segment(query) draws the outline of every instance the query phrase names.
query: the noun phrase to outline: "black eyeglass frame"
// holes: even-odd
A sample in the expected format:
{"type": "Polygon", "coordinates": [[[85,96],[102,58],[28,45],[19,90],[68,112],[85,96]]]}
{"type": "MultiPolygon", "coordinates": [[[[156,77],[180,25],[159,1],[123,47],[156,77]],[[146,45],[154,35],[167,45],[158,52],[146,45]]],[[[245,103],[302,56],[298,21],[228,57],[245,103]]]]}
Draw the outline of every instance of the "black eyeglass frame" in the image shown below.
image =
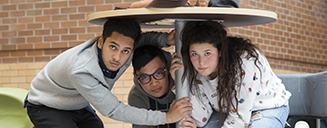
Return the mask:
{"type": "Polygon", "coordinates": [[[151,82],[151,76],[156,80],[161,80],[165,78],[166,76],[165,72],[166,74],[166,67],[164,67],[164,70],[156,72],[154,72],[154,73],[149,75],[145,75],[145,76],[149,76],[149,81],[144,83],[142,83],[141,79],[140,81],[141,77],[145,77],[143,76],[141,76],[137,78],[141,84],[147,84],[151,82]],[[158,79],[155,77],[155,73],[156,74],[160,72],[162,72],[164,76],[162,78],[158,79]]]}

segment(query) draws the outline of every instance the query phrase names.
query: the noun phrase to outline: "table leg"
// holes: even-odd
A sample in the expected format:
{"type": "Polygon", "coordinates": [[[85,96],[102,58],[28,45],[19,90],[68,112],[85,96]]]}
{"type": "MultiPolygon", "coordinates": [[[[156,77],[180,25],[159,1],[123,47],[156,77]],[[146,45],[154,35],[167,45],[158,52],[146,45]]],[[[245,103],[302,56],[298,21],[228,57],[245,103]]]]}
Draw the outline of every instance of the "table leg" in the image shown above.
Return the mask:
{"type": "MultiPolygon", "coordinates": [[[[184,97],[189,97],[189,91],[190,93],[189,87],[188,85],[183,87],[182,81],[182,77],[184,69],[184,66],[181,67],[181,68],[176,71],[176,80],[175,78],[176,86],[176,101],[184,97]]],[[[180,37],[181,31],[182,31],[184,27],[187,22],[186,20],[175,20],[175,28],[176,32],[175,37],[175,50],[177,54],[177,56],[181,57],[181,49],[182,43],[179,37],[180,37]]],[[[179,128],[179,124],[178,124],[180,121],[176,123],[176,128],[179,128]]],[[[189,115],[186,116],[189,117],[189,115]]]]}

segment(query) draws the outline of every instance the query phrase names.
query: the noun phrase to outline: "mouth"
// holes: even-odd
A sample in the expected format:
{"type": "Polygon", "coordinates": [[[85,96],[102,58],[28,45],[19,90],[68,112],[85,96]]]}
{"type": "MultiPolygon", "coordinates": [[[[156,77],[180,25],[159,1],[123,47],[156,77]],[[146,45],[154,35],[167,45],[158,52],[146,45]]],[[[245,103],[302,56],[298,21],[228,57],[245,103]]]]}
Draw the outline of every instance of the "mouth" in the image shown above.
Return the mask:
{"type": "Polygon", "coordinates": [[[161,87],[153,90],[152,91],[156,93],[157,93],[163,88],[161,87]]]}
{"type": "Polygon", "coordinates": [[[114,67],[119,66],[119,63],[115,62],[110,62],[110,65],[114,67]]]}
{"type": "Polygon", "coordinates": [[[206,70],[208,68],[197,68],[200,70],[206,70]]]}

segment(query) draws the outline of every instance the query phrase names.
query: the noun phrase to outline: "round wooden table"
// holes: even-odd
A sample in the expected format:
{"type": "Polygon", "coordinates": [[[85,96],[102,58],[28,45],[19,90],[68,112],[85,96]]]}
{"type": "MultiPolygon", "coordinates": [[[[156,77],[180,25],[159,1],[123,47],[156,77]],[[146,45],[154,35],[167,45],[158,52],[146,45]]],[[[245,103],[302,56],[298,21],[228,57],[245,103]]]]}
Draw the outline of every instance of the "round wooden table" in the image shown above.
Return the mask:
{"type": "Polygon", "coordinates": [[[150,8],[128,9],[112,10],[100,12],[93,13],[88,15],[88,22],[93,24],[102,25],[109,19],[114,18],[131,18],[135,19],[140,23],[145,23],[154,22],[159,20],[172,19],[207,19],[223,21],[222,24],[227,27],[244,26],[256,25],[269,23],[277,21],[277,15],[275,12],[260,10],[253,9],[233,8],[211,7],[178,7],[176,8],[150,8]]]}

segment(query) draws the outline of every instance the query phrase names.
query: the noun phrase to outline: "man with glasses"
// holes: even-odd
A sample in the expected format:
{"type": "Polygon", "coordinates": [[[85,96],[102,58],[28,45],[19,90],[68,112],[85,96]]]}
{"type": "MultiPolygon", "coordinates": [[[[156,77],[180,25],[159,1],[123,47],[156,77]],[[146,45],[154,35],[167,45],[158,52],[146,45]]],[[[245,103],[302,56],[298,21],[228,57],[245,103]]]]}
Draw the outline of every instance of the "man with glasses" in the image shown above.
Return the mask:
{"type": "MultiPolygon", "coordinates": [[[[132,63],[134,70],[134,85],[129,93],[128,100],[128,104],[140,108],[144,108],[148,110],[159,110],[165,112],[167,112],[175,98],[175,94],[170,90],[174,86],[174,82],[170,75],[169,71],[170,65],[172,58],[170,53],[160,49],[154,46],[149,45],[145,45],[136,49],[133,56],[132,63]]],[[[157,126],[144,126],[133,124],[133,128],[157,128],[155,127],[162,128],[175,128],[175,124],[169,124],[157,126]]],[[[188,118],[184,119],[189,122],[182,125],[187,125],[191,127],[196,127],[194,119],[188,118]]]]}

